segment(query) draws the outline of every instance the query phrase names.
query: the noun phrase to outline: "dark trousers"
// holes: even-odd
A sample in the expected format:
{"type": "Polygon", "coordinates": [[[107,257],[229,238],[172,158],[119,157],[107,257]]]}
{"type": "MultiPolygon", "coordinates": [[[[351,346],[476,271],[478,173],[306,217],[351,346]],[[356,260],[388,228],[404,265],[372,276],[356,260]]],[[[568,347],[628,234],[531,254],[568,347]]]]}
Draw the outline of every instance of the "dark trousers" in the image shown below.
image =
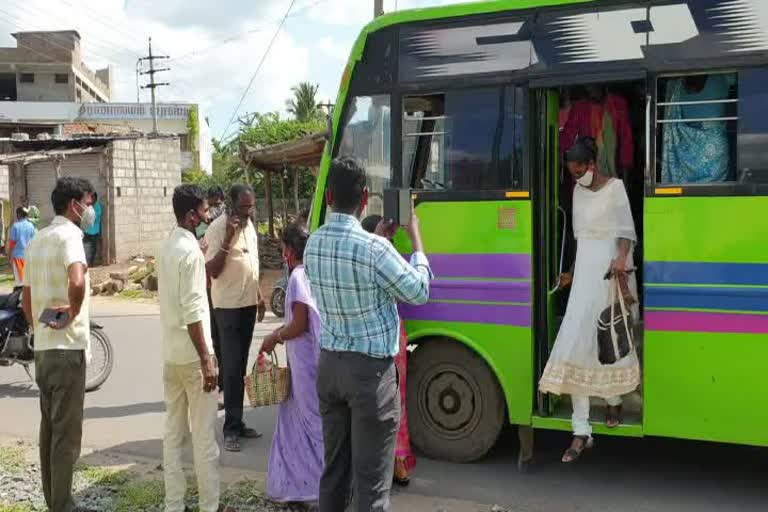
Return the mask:
{"type": "Polygon", "coordinates": [[[72,482],[74,466],[80,454],[81,444],[85,385],[86,377],[84,350],[50,350],[36,352],[35,357],[36,381],[39,387],[41,416],[39,448],[43,492],[48,509],[52,512],[70,512],[75,509],[72,494],[72,482]]]}
{"type": "Polygon", "coordinates": [[[383,512],[391,510],[389,496],[393,478],[395,446],[400,414],[397,373],[393,358],[378,359],[355,353],[322,351],[319,362],[317,383],[323,427],[325,454],[325,465],[320,486],[320,512],[340,512],[345,511],[350,499],[350,489],[354,497],[356,511],[363,512],[383,512]]]}
{"type": "Polygon", "coordinates": [[[215,309],[216,323],[218,329],[223,373],[225,417],[223,432],[225,436],[238,436],[245,426],[243,422],[244,379],[247,369],[247,365],[257,314],[257,306],[236,309],[215,309]]]}
{"type": "Polygon", "coordinates": [[[220,338],[219,335],[216,320],[216,316],[213,307],[211,297],[211,290],[209,287],[207,290],[210,315],[211,333],[213,348],[218,364],[218,390],[222,392],[224,391],[222,362],[220,338]]]}
{"type": "Polygon", "coordinates": [[[101,235],[89,235],[85,234],[83,240],[86,255],[86,259],[88,267],[92,267],[98,262],[99,254],[101,235]]]}

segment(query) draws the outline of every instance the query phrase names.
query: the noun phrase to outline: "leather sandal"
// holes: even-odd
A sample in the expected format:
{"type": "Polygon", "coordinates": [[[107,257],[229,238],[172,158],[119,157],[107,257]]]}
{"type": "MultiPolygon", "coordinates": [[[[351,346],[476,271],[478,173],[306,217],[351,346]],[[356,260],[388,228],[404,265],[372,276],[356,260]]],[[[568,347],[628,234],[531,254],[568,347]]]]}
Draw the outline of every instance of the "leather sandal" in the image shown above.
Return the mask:
{"type": "Polygon", "coordinates": [[[608,405],[606,409],[606,424],[607,428],[616,428],[621,425],[622,421],[622,405],[612,406],[608,405]]]}
{"type": "Polygon", "coordinates": [[[573,463],[579,459],[585,451],[590,450],[594,447],[594,439],[590,436],[574,436],[574,440],[580,440],[581,442],[578,447],[574,447],[575,442],[566,451],[561,459],[563,463],[573,463]]]}

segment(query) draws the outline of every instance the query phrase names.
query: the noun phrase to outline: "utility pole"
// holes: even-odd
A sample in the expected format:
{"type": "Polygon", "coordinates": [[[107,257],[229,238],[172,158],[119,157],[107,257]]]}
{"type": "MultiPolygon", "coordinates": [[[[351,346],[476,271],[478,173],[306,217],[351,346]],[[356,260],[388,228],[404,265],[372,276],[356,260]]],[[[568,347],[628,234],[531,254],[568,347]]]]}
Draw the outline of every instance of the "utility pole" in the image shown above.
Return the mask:
{"type": "Polygon", "coordinates": [[[374,18],[376,18],[384,14],[384,9],[383,0],[374,0],[374,18]]]}
{"type": "Polygon", "coordinates": [[[154,66],[154,61],[157,60],[168,59],[170,56],[157,56],[152,54],[152,45],[151,38],[150,36],[148,50],[149,52],[148,57],[142,57],[139,61],[149,61],[149,70],[141,73],[141,75],[150,75],[150,83],[146,85],[142,86],[142,88],[151,90],[153,129],[153,134],[158,134],[157,125],[156,94],[154,90],[158,87],[171,85],[167,82],[163,82],[159,83],[155,82],[155,74],[161,72],[169,70],[171,68],[162,68],[156,69],[154,66]]]}

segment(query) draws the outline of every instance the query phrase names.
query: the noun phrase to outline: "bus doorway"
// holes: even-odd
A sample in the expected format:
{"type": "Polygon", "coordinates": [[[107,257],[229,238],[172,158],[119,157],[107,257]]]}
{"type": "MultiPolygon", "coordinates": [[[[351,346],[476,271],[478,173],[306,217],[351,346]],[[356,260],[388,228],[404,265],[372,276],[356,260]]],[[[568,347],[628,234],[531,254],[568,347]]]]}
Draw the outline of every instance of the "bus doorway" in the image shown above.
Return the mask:
{"type": "MultiPolygon", "coordinates": [[[[542,276],[540,297],[547,314],[539,316],[537,343],[538,356],[537,378],[541,376],[565,315],[570,295],[570,287],[561,283],[560,274],[573,275],[577,246],[573,233],[573,195],[576,185],[563,160],[564,153],[573,146],[579,136],[594,137],[598,147],[598,169],[601,174],[622,181],[628,195],[638,241],[633,250],[639,302],[642,306],[642,249],[644,178],[647,164],[647,89],[645,80],[561,87],[550,89],[541,96],[547,99],[539,103],[548,132],[546,158],[541,167],[548,175],[540,183],[539,197],[546,198],[546,205],[539,211],[546,212],[546,224],[538,231],[545,238],[539,246],[547,254],[540,260],[546,269],[546,277],[542,276]]],[[[569,430],[572,409],[569,396],[539,395],[537,415],[533,426],[569,430]]],[[[631,435],[642,435],[642,392],[640,388],[623,399],[622,424],[616,432],[631,435]]],[[[605,428],[605,400],[592,399],[591,418],[597,432],[605,428]]],[[[640,308],[635,342],[642,363],[642,311],[640,308]]]]}

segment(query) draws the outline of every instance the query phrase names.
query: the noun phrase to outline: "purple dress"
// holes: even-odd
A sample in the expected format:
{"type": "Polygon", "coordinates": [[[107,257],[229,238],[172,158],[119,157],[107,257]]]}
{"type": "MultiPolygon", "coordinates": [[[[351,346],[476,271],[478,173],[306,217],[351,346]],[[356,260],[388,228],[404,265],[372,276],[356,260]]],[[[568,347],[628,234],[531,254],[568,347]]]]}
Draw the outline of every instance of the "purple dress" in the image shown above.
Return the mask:
{"type": "Polygon", "coordinates": [[[309,330],[299,337],[285,342],[288,363],[291,371],[291,395],[279,406],[279,413],[269,459],[267,483],[267,493],[271,499],[280,502],[313,502],[318,500],[324,453],[322,427],[316,382],[319,351],[320,319],[303,266],[297,266],[291,274],[286,292],[285,313],[286,324],[292,321],[292,305],[298,301],[309,307],[309,330]]]}

